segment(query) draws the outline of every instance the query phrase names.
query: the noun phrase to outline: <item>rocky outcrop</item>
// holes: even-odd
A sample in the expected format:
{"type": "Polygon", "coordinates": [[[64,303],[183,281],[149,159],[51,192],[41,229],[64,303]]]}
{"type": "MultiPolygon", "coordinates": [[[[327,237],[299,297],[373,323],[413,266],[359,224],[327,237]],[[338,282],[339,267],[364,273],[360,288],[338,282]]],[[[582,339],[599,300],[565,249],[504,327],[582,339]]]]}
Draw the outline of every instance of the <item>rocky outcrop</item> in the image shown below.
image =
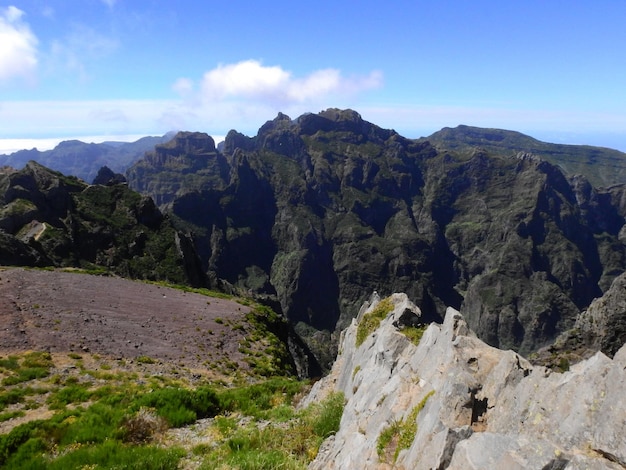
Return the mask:
{"type": "Polygon", "coordinates": [[[205,133],[197,132],[179,132],[168,142],[155,146],[153,151],[146,152],[144,157],[133,165],[126,173],[130,186],[137,191],[152,198],[162,208],[166,208],[179,196],[200,191],[207,188],[223,188],[228,180],[229,168],[226,160],[222,154],[217,151],[213,138],[205,133]]]}
{"type": "Polygon", "coordinates": [[[125,176],[119,173],[114,173],[108,166],[103,166],[98,172],[96,176],[93,181],[93,184],[102,185],[112,185],[126,183],[126,179],[125,176]]]}
{"type": "Polygon", "coordinates": [[[23,170],[4,170],[0,176],[0,264],[35,266],[71,266],[93,268],[105,268],[121,276],[159,280],[206,286],[206,280],[193,244],[189,237],[177,231],[151,200],[131,190],[124,184],[115,184],[114,179],[107,179],[107,185],[89,185],[74,177],[67,177],[35,162],[29,162],[23,170]]]}
{"type": "Polygon", "coordinates": [[[621,347],[612,360],[600,352],[560,374],[532,364],[513,351],[502,351],[487,345],[476,337],[458,311],[448,308],[443,324],[429,324],[418,344],[411,342],[408,327],[399,327],[398,319],[410,317],[419,323],[420,312],[404,294],[394,294],[387,301],[393,307],[377,328],[363,339],[359,327],[384,302],[377,299],[342,334],[339,354],[330,374],[315,384],[304,405],[321,399],[329,393],[339,391],[345,395],[346,403],[338,432],[324,442],[311,469],[488,469],[623,469],[626,465],[626,399],[623,393],[626,382],[626,347],[621,347]]]}
{"type": "MultiPolygon", "coordinates": [[[[204,268],[215,287],[231,285],[232,289],[273,300],[308,341],[328,346],[357,314],[357,308],[374,288],[385,294],[403,291],[418,303],[427,319],[441,322],[449,305],[460,310],[473,330],[490,345],[527,354],[553,342],[560,333],[573,327],[578,315],[607,290],[614,279],[626,269],[626,236],[621,235],[624,222],[620,192],[595,189],[584,177],[567,178],[561,170],[533,153],[497,147],[500,132],[487,132],[487,148],[466,145],[458,148],[445,141],[410,140],[366,121],[355,111],[333,109],[292,119],[282,113],[262,126],[254,138],[230,131],[220,153],[206,134],[182,133],[169,144],[158,147],[127,172],[129,186],[150,197],[193,237],[204,268]]],[[[574,145],[567,151],[585,152],[574,145]]]]}

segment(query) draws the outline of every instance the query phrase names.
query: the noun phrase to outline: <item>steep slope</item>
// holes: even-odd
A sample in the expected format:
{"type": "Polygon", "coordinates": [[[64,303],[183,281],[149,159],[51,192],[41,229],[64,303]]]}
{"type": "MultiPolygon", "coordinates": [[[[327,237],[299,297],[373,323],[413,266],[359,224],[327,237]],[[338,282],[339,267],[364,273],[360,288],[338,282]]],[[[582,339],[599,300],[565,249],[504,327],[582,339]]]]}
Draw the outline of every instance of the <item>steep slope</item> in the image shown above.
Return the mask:
{"type": "Polygon", "coordinates": [[[430,324],[417,344],[409,339],[415,327],[406,324],[419,324],[421,311],[403,294],[395,294],[386,299],[373,298],[371,304],[365,304],[359,317],[343,332],[339,355],[330,374],[316,384],[302,406],[322,399],[330,392],[342,392],[347,399],[338,433],[326,441],[310,468],[315,469],[487,469],[620,469],[626,465],[626,403],[623,392],[626,381],[626,347],[622,347],[612,360],[600,353],[562,373],[556,373],[539,366],[533,366],[518,354],[489,347],[477,338],[457,311],[449,309],[442,325],[430,324]],[[362,328],[381,308],[385,304],[383,319],[366,334],[361,333],[362,328]]]}
{"type": "Polygon", "coordinates": [[[159,137],[144,137],[134,142],[105,142],[98,144],[84,142],[76,140],[72,140],[61,142],[53,150],[40,151],[36,149],[23,150],[7,155],[0,155],[0,166],[9,166],[16,169],[21,169],[30,161],[36,161],[42,165],[64,174],[76,176],[91,183],[101,166],[107,166],[116,172],[122,173],[147,151],[153,149],[155,145],[168,141],[174,136],[169,133],[159,137]]]}
{"type": "Polygon", "coordinates": [[[530,152],[561,168],[569,175],[583,174],[596,186],[607,187],[616,184],[620,184],[626,182],[626,154],[613,149],[583,145],[573,145],[555,144],[543,142],[518,132],[499,129],[490,129],[461,125],[454,128],[445,128],[433,134],[426,139],[433,144],[454,151],[471,152],[480,149],[494,153],[514,155],[520,152],[530,152]]]}
{"type": "Polygon", "coordinates": [[[197,285],[205,283],[192,243],[181,233],[175,230],[150,199],[130,190],[124,183],[108,186],[88,185],[79,180],[48,169],[34,162],[29,162],[22,171],[7,170],[0,174],[0,199],[2,206],[0,213],[0,264],[40,266],[74,266],[106,268],[122,276],[140,278],[168,280],[174,282],[197,285]]]}
{"type": "Polygon", "coordinates": [[[272,298],[308,340],[328,350],[329,334],[346,326],[357,313],[352,306],[361,304],[374,289],[384,293],[403,291],[415,299],[429,319],[441,321],[447,304],[460,309],[473,329],[490,344],[527,353],[553,341],[558,334],[572,326],[578,313],[605,291],[625,267],[626,252],[618,234],[624,224],[619,193],[596,190],[581,176],[569,182],[559,169],[529,153],[503,154],[485,151],[461,152],[434,147],[430,142],[410,140],[365,121],[355,111],[330,109],[317,114],[306,114],[294,120],[282,114],[262,126],[254,138],[230,131],[220,153],[206,134],[181,133],[172,142],[158,147],[126,172],[130,186],[150,196],[192,235],[206,272],[215,283],[222,280],[238,289],[272,298]]]}

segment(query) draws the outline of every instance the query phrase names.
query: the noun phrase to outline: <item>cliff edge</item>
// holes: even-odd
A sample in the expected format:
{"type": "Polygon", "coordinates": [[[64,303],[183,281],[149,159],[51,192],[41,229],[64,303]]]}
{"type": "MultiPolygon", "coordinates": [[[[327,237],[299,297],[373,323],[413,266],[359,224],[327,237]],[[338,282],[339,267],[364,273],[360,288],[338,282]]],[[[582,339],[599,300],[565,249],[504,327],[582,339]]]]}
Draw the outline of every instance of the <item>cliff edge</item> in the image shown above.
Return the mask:
{"type": "Polygon", "coordinates": [[[362,308],[357,319],[342,333],[338,357],[330,374],[315,384],[304,404],[321,399],[332,391],[344,392],[346,402],[339,431],[326,440],[310,469],[376,468],[447,469],[624,469],[626,465],[626,348],[622,347],[612,359],[600,352],[560,374],[542,366],[534,366],[515,352],[496,349],[478,339],[458,311],[448,308],[443,324],[420,325],[421,312],[403,293],[382,300],[376,295],[362,308]]]}

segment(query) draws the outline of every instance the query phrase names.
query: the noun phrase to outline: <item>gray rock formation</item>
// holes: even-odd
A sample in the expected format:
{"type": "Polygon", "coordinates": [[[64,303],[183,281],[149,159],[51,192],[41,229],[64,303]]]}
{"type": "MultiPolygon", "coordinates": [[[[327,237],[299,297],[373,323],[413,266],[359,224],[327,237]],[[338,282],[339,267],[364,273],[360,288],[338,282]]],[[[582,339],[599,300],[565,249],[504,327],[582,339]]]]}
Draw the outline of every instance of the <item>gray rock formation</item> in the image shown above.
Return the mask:
{"type": "MultiPolygon", "coordinates": [[[[357,347],[358,325],[356,318],[342,334],[339,354],[330,374],[315,385],[303,404],[321,399],[333,390],[343,392],[347,400],[339,431],[325,442],[310,468],[315,469],[522,469],[623,469],[626,465],[626,397],[623,392],[626,382],[626,347],[622,347],[611,360],[601,352],[561,373],[531,364],[513,351],[502,351],[487,345],[477,338],[457,311],[448,309],[443,325],[429,324],[417,346],[395,324],[410,311],[419,318],[419,311],[404,294],[395,294],[389,298],[394,308],[374,331],[357,347]]],[[[382,302],[374,299],[368,309],[359,315],[361,321],[382,302]]]]}

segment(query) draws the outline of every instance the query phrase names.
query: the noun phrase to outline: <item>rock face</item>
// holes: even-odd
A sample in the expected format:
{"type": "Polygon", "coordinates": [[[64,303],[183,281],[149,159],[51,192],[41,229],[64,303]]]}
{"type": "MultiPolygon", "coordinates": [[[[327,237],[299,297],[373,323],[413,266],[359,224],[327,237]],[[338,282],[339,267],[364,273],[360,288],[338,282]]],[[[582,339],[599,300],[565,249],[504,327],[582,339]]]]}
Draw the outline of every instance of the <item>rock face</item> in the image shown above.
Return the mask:
{"type": "Polygon", "coordinates": [[[613,283],[607,292],[601,297],[594,300],[589,307],[578,316],[573,327],[559,335],[553,344],[539,350],[536,354],[532,354],[533,362],[562,369],[566,368],[571,364],[590,357],[600,350],[609,357],[613,357],[626,342],[626,274],[621,274],[613,283]]]}
{"type": "MultiPolygon", "coordinates": [[[[404,294],[395,294],[390,297],[393,309],[377,328],[357,347],[358,327],[356,319],[342,334],[339,355],[329,375],[315,384],[304,404],[319,400],[332,391],[342,391],[347,399],[338,433],[326,440],[310,468],[315,469],[504,469],[619,469],[626,467],[626,397],[623,392],[626,382],[626,347],[622,347],[612,360],[600,352],[563,373],[557,373],[540,366],[534,366],[513,351],[502,351],[489,346],[477,338],[458,311],[449,308],[443,324],[430,324],[416,346],[394,323],[409,311],[419,318],[419,311],[404,294]]],[[[376,299],[359,321],[380,304],[376,299]]]]}
{"type": "Polygon", "coordinates": [[[114,185],[119,184],[126,183],[126,179],[123,175],[118,173],[114,173],[111,169],[104,165],[98,172],[96,176],[93,181],[93,185],[114,185]]]}
{"type": "Polygon", "coordinates": [[[253,138],[231,130],[219,152],[207,134],[181,133],[172,142],[159,146],[126,172],[130,187],[152,198],[162,210],[167,210],[182,229],[192,234],[203,268],[216,287],[225,285],[272,300],[308,340],[328,348],[330,336],[348,325],[371,290],[378,289],[382,293],[405,292],[420,305],[426,319],[442,322],[447,305],[460,310],[473,330],[489,344],[527,354],[551,343],[560,333],[572,328],[579,314],[626,269],[626,249],[620,232],[624,225],[625,199],[619,189],[597,190],[583,177],[567,178],[559,168],[514,146],[478,148],[465,146],[457,148],[446,141],[410,140],[366,121],[354,111],[332,109],[291,119],[282,113],[262,126],[253,138]]]}

